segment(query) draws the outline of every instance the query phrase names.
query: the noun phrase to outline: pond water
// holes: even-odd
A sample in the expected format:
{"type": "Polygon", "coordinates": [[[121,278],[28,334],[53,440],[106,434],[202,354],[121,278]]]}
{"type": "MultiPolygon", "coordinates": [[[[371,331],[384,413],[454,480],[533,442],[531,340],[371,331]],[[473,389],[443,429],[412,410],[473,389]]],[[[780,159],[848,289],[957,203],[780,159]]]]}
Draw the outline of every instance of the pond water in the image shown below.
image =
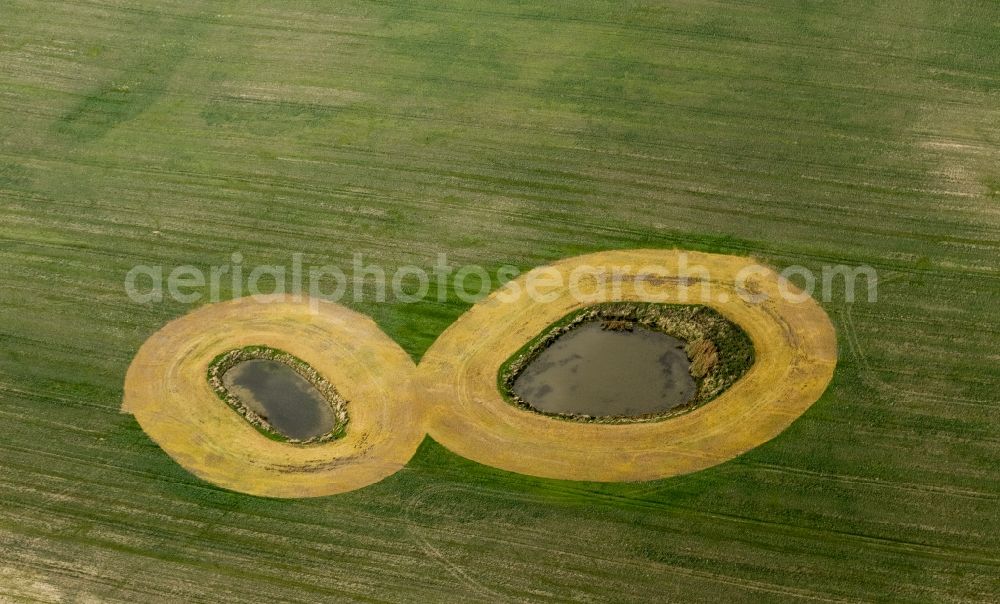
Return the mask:
{"type": "Polygon", "coordinates": [[[266,359],[253,359],[238,363],[223,374],[222,379],[225,387],[248,407],[268,422],[276,431],[289,438],[304,440],[328,433],[333,429],[335,422],[333,409],[320,392],[304,378],[284,363],[266,359]]]}
{"type": "Polygon", "coordinates": [[[685,343],[666,334],[637,326],[631,331],[604,330],[600,321],[584,323],[559,337],[524,369],[512,385],[513,392],[535,409],[546,412],[601,416],[635,416],[663,412],[690,401],[696,393],[696,385],[690,373],[690,363],[684,350],[685,343]]]}

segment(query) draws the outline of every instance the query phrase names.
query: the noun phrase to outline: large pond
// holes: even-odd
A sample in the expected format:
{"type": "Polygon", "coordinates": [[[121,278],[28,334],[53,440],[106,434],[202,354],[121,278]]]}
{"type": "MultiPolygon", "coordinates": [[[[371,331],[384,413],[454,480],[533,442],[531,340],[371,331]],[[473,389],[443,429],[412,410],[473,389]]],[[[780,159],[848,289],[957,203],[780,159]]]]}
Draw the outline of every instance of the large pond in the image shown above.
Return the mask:
{"type": "Polygon", "coordinates": [[[584,323],[559,337],[523,370],[512,385],[513,392],[532,407],[543,412],[598,416],[637,416],[664,412],[690,401],[696,393],[696,384],[690,373],[690,363],[684,349],[684,342],[663,333],[635,326],[632,331],[619,331],[604,329],[599,321],[584,323]]]}
{"type": "Polygon", "coordinates": [[[334,428],[335,416],[331,406],[316,388],[286,364],[269,359],[253,359],[238,363],[224,373],[222,379],[225,387],[248,407],[265,420],[278,432],[289,438],[304,440],[326,434],[334,428]]]}

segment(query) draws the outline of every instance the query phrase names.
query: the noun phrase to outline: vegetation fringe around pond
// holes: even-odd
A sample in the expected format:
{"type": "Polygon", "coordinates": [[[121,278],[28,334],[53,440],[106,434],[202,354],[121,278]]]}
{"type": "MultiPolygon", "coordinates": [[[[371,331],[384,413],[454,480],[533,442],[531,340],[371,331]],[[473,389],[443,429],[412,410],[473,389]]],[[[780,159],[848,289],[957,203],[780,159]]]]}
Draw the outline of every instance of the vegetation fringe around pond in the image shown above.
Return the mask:
{"type": "Polygon", "coordinates": [[[296,444],[312,444],[326,442],[342,437],[346,432],[349,419],[346,401],[329,382],[306,362],[284,351],[261,345],[255,345],[232,350],[215,357],[209,366],[206,378],[219,398],[263,434],[271,439],[296,444]],[[263,417],[247,406],[240,398],[229,390],[223,381],[224,374],[243,361],[262,359],[277,361],[286,365],[311,384],[331,407],[334,415],[334,426],[329,432],[313,438],[302,440],[288,437],[280,433],[263,417]]]}
{"type": "Polygon", "coordinates": [[[574,421],[609,423],[625,423],[661,420],[688,412],[716,398],[746,373],[754,361],[754,347],[747,334],[737,325],[712,308],[702,305],[671,304],[621,301],[597,304],[574,312],[554,323],[526,344],[501,366],[498,373],[498,386],[505,400],[519,407],[541,414],[574,421]],[[695,396],[686,403],[665,412],[635,416],[599,416],[565,413],[550,413],[537,409],[514,392],[514,383],[524,370],[546,349],[562,336],[584,323],[599,320],[605,329],[626,331],[638,326],[664,333],[685,342],[685,350],[691,363],[691,373],[697,386],[695,396]]]}

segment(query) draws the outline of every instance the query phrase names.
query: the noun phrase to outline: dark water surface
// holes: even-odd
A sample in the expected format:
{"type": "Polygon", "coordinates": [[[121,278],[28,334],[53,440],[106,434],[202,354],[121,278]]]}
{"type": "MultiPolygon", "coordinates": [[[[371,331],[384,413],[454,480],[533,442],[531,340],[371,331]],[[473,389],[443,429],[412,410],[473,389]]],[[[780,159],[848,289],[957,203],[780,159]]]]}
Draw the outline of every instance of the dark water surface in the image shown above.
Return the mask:
{"type": "Polygon", "coordinates": [[[264,359],[253,359],[238,363],[222,375],[224,385],[246,405],[263,418],[278,432],[287,437],[304,440],[325,434],[333,429],[335,421],[334,413],[330,405],[316,388],[286,364],[276,361],[264,359]]]}
{"type": "Polygon", "coordinates": [[[695,395],[696,385],[690,373],[690,363],[684,350],[684,342],[665,334],[636,326],[632,332],[604,330],[597,321],[585,323],[562,335],[527,366],[514,382],[512,390],[523,400],[538,410],[555,413],[568,413],[597,416],[635,416],[665,411],[689,401],[695,395]]]}

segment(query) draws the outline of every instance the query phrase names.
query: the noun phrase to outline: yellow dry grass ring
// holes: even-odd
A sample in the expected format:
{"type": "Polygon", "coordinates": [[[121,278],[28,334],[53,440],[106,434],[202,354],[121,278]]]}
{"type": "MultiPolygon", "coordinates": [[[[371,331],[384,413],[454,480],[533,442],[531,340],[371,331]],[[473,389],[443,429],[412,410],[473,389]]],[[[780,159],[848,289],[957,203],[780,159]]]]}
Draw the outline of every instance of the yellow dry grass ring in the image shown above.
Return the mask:
{"type": "MultiPolygon", "coordinates": [[[[822,395],[832,377],[837,357],[835,331],[825,312],[812,298],[796,304],[780,296],[778,275],[769,269],[752,272],[752,280],[768,300],[754,304],[737,295],[736,278],[745,267],[757,265],[750,258],[663,250],[634,250],[598,253],[564,260],[535,271],[557,271],[566,281],[578,266],[606,269],[622,277],[620,296],[607,290],[590,300],[577,299],[566,287],[551,292],[552,300],[538,301],[524,294],[513,301],[500,301],[506,290],[498,291],[476,305],[449,327],[426,353],[418,369],[418,380],[432,416],[428,424],[431,436],[457,454],[496,468],[547,478],[601,481],[634,481],[655,479],[691,472],[719,464],[775,437],[822,395]],[[514,353],[552,323],[571,312],[597,302],[612,300],[703,303],[716,309],[745,330],[755,346],[756,360],[746,375],[716,399],[691,412],[659,422],[613,425],[570,422],[514,407],[503,399],[497,387],[497,369],[514,353]],[[701,300],[702,284],[679,279],[675,269],[683,253],[688,266],[708,269],[711,299],[701,300]],[[636,288],[634,276],[644,277],[636,288]]],[[[530,273],[514,281],[512,287],[524,288],[530,273]]]]}
{"type": "Polygon", "coordinates": [[[327,495],[353,490],[381,480],[402,468],[415,452],[426,432],[425,415],[413,389],[414,364],[407,354],[369,318],[338,305],[320,302],[312,312],[308,303],[281,296],[259,301],[249,298],[207,306],[171,322],[143,344],[126,375],[123,409],[133,414],[147,434],[183,467],[211,483],[240,492],[276,497],[301,497],[327,495]],[[337,441],[305,446],[275,441],[265,437],[217,397],[207,381],[208,364],[220,353],[258,343],[283,350],[305,361],[332,383],[347,400],[350,421],[346,435],[337,441]]]}
{"type": "Polygon", "coordinates": [[[308,497],[346,492],[378,481],[404,467],[427,432],[457,454],[497,468],[549,478],[606,481],[648,480],[699,470],[725,461],[776,436],[818,399],[831,379],[836,362],[836,337],[826,313],[811,299],[796,304],[780,296],[778,275],[769,270],[753,273],[753,283],[768,300],[754,304],[738,296],[734,286],[741,269],[758,265],[748,258],[661,250],[604,252],[570,259],[530,272],[510,284],[523,289],[528,279],[542,271],[555,271],[566,280],[583,265],[610,272],[621,278],[620,292],[580,300],[566,287],[549,292],[546,302],[525,295],[506,300],[508,287],[481,301],[441,335],[416,369],[409,357],[368,318],[336,304],[298,301],[282,296],[262,300],[244,299],[204,307],[168,324],[143,344],[127,373],[123,409],[135,415],[145,432],[182,466],[209,482],[237,491],[275,497],[308,497]],[[654,423],[614,425],[569,422],[517,408],[503,400],[497,387],[497,372],[502,363],[547,326],[571,312],[597,302],[614,300],[702,303],[714,307],[745,330],[754,344],[757,362],[722,396],[687,414],[654,423]],[[350,422],[344,439],[305,447],[268,439],[216,397],[207,380],[208,365],[219,353],[257,343],[287,351],[311,365],[349,401],[350,422]],[[683,253],[686,262],[709,270],[712,299],[699,300],[702,284],[679,278],[675,268],[683,253]]]}

